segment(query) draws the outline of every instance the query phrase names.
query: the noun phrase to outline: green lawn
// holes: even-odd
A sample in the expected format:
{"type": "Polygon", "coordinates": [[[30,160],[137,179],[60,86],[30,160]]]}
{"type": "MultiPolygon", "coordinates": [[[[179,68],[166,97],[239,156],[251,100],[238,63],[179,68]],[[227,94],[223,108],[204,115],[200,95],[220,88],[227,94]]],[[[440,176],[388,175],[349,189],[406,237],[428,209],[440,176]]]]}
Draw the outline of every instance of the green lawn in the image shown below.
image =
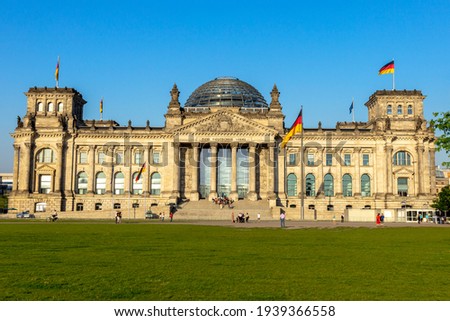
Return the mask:
{"type": "Polygon", "coordinates": [[[355,228],[313,229],[256,229],[150,223],[128,224],[60,222],[56,223],[22,222],[20,223],[0,223],[0,300],[450,300],[450,234],[447,228],[391,228],[377,229],[355,228]]]}

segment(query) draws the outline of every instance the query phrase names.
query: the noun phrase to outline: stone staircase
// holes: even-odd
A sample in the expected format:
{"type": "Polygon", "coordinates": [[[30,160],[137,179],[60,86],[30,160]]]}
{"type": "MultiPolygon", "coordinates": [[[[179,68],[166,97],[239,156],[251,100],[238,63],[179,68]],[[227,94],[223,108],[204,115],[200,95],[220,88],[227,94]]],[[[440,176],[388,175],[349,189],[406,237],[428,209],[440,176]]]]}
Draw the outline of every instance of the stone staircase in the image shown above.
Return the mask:
{"type": "Polygon", "coordinates": [[[273,220],[268,201],[264,201],[262,200],[258,201],[240,200],[233,203],[234,208],[230,209],[226,206],[221,209],[219,205],[215,204],[207,200],[201,200],[196,202],[187,202],[179,204],[176,212],[174,218],[178,220],[231,220],[231,216],[234,211],[235,218],[240,213],[249,214],[251,220],[257,220],[257,213],[261,213],[261,220],[273,220]]]}

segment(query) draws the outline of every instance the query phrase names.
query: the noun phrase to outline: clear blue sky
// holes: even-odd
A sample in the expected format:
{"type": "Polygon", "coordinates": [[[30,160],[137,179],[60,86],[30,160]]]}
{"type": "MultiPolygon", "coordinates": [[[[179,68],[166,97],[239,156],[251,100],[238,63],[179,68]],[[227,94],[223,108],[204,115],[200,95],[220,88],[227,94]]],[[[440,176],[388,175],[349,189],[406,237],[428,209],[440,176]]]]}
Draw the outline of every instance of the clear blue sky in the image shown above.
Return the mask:
{"type": "MultiPolygon", "coordinates": [[[[75,1],[17,1],[5,0],[0,11],[0,105],[2,113],[0,121],[0,172],[12,171],[13,152],[11,134],[15,129],[17,115],[24,116],[26,107],[25,92],[31,87],[55,86],[54,74],[57,57],[61,57],[60,86],[75,87],[88,102],[84,114],[86,119],[99,119],[99,100],[104,96],[104,119],[114,119],[124,126],[130,118],[135,126],[144,126],[148,118],[152,126],[163,126],[166,109],[170,99],[169,92],[175,82],[181,92],[180,101],[183,106],[191,92],[205,82],[220,76],[234,76],[251,84],[261,92],[269,103],[272,84],[277,83],[288,127],[294,120],[300,105],[304,106],[304,127],[316,127],[319,120],[325,127],[334,127],[337,121],[350,121],[349,108],[353,96],[355,101],[355,120],[367,121],[366,102],[373,91],[392,88],[391,75],[377,76],[378,69],[394,57],[396,65],[396,89],[420,89],[428,97],[425,101],[425,117],[429,120],[433,111],[447,111],[450,106],[450,1],[282,1],[234,1],[75,1]]],[[[449,159],[440,153],[438,163],[449,159]]]]}

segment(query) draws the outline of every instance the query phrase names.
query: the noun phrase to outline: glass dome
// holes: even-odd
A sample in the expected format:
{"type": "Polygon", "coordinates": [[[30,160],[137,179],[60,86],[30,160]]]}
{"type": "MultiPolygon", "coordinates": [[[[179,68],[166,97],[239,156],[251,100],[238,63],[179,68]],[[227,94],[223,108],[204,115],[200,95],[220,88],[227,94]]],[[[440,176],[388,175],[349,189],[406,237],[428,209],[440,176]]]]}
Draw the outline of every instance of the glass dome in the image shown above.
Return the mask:
{"type": "Polygon", "coordinates": [[[200,86],[191,94],[184,107],[233,107],[256,108],[267,108],[268,106],[264,98],[259,91],[249,84],[234,77],[219,77],[200,86]]]}

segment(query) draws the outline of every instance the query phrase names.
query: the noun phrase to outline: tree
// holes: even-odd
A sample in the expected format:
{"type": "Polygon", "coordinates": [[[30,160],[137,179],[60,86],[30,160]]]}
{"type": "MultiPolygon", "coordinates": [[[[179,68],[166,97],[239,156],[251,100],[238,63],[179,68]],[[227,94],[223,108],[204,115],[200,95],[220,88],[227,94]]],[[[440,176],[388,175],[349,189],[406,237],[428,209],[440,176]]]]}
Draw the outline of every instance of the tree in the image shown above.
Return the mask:
{"type": "Polygon", "coordinates": [[[434,200],[432,205],[430,206],[442,212],[446,212],[450,210],[450,185],[448,185],[444,187],[438,195],[438,197],[434,200]]]}
{"type": "MultiPolygon", "coordinates": [[[[438,137],[435,144],[438,151],[444,150],[449,157],[450,155],[450,112],[434,112],[433,115],[435,118],[430,121],[431,126],[441,131],[442,131],[442,135],[438,137]]],[[[450,162],[444,162],[442,166],[450,167],[450,162]]]]}

